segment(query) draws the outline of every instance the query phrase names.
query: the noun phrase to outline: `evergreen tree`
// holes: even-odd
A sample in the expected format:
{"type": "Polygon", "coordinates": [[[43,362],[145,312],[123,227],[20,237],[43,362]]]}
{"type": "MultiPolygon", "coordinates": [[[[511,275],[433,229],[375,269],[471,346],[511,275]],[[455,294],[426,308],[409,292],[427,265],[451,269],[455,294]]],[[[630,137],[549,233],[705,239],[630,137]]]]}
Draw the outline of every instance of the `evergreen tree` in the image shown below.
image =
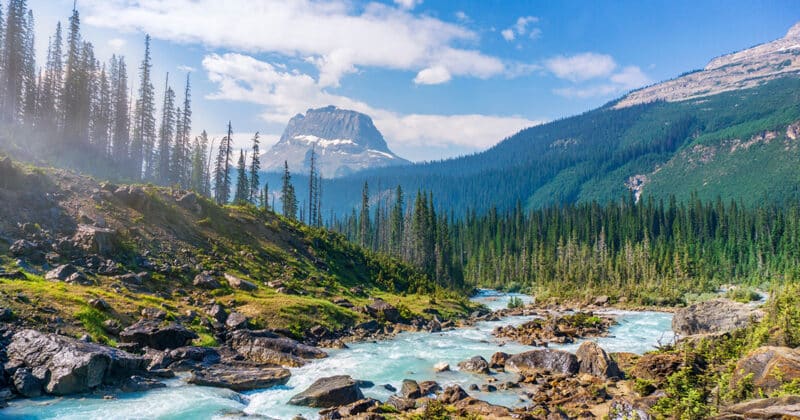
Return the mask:
{"type": "Polygon", "coordinates": [[[56,130],[60,128],[59,123],[60,120],[58,112],[61,95],[63,78],[63,52],[62,47],[63,43],[62,28],[60,21],[56,27],[55,33],[49,43],[44,75],[40,88],[40,97],[38,109],[38,113],[37,126],[50,131],[56,130]]]}
{"type": "Polygon", "coordinates": [[[232,125],[229,121],[227,137],[226,135],[220,143],[215,169],[215,198],[218,204],[227,204],[230,197],[231,182],[230,175],[230,161],[232,150],[232,125]]]}
{"type": "Polygon", "coordinates": [[[291,182],[291,174],[290,174],[287,160],[284,163],[284,173],[282,179],[282,185],[281,196],[283,209],[282,210],[284,216],[293,220],[297,218],[297,201],[294,188],[291,182]]]}
{"type": "Polygon", "coordinates": [[[37,111],[39,96],[37,79],[35,58],[34,19],[32,10],[28,10],[25,22],[24,43],[24,48],[23,55],[24,59],[23,72],[23,89],[22,118],[25,124],[29,127],[33,127],[36,123],[37,111]]]}
{"type": "Polygon", "coordinates": [[[249,188],[249,197],[248,201],[255,205],[257,202],[258,195],[260,191],[260,181],[259,177],[260,165],[260,161],[259,132],[256,132],[253,138],[252,153],[250,167],[250,172],[249,179],[250,183],[249,188]]]}
{"type": "Polygon", "coordinates": [[[359,219],[359,245],[366,247],[370,242],[370,225],[369,191],[368,184],[365,180],[362,190],[362,196],[359,219]]]}
{"type": "Polygon", "coordinates": [[[190,74],[187,74],[184,95],[183,108],[178,108],[176,115],[176,132],[172,158],[172,178],[171,182],[180,185],[185,188],[188,188],[190,183],[190,145],[192,112],[191,107],[191,95],[190,74]]]}
{"type": "Polygon", "coordinates": [[[191,178],[189,189],[204,195],[207,195],[206,181],[207,177],[206,172],[207,164],[206,160],[207,150],[209,146],[208,136],[205,130],[195,140],[192,153],[191,178]]]}
{"type": "Polygon", "coordinates": [[[261,207],[265,210],[270,210],[269,199],[269,187],[268,183],[265,183],[261,195],[262,200],[261,203],[261,207]]]}
{"type": "Polygon", "coordinates": [[[240,150],[240,155],[237,166],[237,185],[234,197],[234,203],[238,205],[243,205],[250,202],[251,192],[251,187],[247,176],[247,172],[245,156],[243,150],[240,150]]]}
{"type": "Polygon", "coordinates": [[[4,40],[2,52],[2,63],[3,67],[1,84],[2,94],[2,110],[3,120],[9,122],[17,122],[21,115],[24,102],[25,76],[29,58],[26,53],[26,46],[29,37],[27,33],[28,25],[26,0],[9,0],[6,16],[4,40]]]}
{"type": "Polygon", "coordinates": [[[311,226],[315,224],[316,220],[316,199],[315,192],[317,179],[316,166],[316,155],[315,148],[312,147],[309,158],[309,177],[308,200],[308,224],[311,226]]]}
{"type": "Polygon", "coordinates": [[[161,124],[159,132],[157,154],[157,166],[155,170],[155,178],[160,184],[165,185],[170,182],[170,174],[171,160],[170,151],[172,147],[172,143],[176,118],[175,113],[175,93],[169,85],[169,74],[167,73],[163,100],[161,124]]]}
{"type": "Polygon", "coordinates": [[[145,55],[140,67],[139,96],[135,108],[133,128],[133,136],[130,148],[130,158],[132,166],[132,176],[137,179],[141,178],[144,168],[144,179],[151,179],[154,171],[153,152],[153,147],[155,140],[155,106],[154,89],[151,78],[151,72],[152,66],[150,52],[150,35],[145,36],[145,55]]]}
{"type": "Polygon", "coordinates": [[[98,84],[97,97],[92,106],[91,135],[93,144],[100,157],[104,159],[110,156],[110,140],[109,135],[111,128],[112,111],[111,92],[110,84],[107,76],[105,66],[103,66],[100,73],[98,84]]]}
{"type": "Polygon", "coordinates": [[[390,246],[390,252],[396,255],[401,255],[401,249],[404,230],[404,198],[402,189],[400,185],[398,185],[395,192],[395,202],[390,215],[391,219],[390,246]]]}
{"type": "Polygon", "coordinates": [[[127,69],[124,57],[120,57],[112,56],[111,63],[111,93],[112,121],[111,128],[112,156],[118,164],[128,163],[130,140],[130,125],[127,69]]]}

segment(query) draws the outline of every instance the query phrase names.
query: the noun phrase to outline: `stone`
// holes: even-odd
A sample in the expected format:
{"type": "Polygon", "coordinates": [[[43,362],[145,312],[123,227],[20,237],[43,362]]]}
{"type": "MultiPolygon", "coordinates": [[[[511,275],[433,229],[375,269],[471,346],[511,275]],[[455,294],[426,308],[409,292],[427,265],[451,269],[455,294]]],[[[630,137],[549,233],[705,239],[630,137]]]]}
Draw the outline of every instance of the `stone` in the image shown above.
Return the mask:
{"type": "Polygon", "coordinates": [[[9,247],[9,251],[12,256],[17,257],[28,257],[38,250],[38,246],[35,243],[22,239],[16,241],[9,247]]]}
{"type": "Polygon", "coordinates": [[[341,406],[355,402],[364,398],[362,392],[358,387],[356,381],[349,376],[343,375],[328,377],[319,379],[312,384],[309,388],[291,398],[288,404],[320,408],[325,408],[341,406]]]}
{"type": "Polygon", "coordinates": [[[14,316],[14,315],[13,311],[9,308],[0,308],[0,322],[9,322],[13,320],[14,316]]]}
{"type": "Polygon", "coordinates": [[[117,335],[122,330],[120,323],[115,319],[106,319],[102,324],[102,328],[107,332],[113,335],[117,335]]]}
{"type": "Polygon", "coordinates": [[[598,345],[594,342],[586,341],[581,344],[576,352],[576,356],[580,365],[579,369],[580,373],[586,373],[603,378],[621,378],[622,374],[618,367],[616,362],[598,345]]]}
{"type": "Polygon", "coordinates": [[[423,396],[419,385],[416,381],[409,379],[404,379],[400,390],[400,394],[405,398],[411,399],[415,399],[419,398],[423,396]]]}
{"type": "Polygon", "coordinates": [[[89,253],[94,253],[108,257],[114,253],[116,248],[116,232],[112,229],[98,227],[89,225],[81,224],[72,238],[73,243],[79,248],[89,253]]]}
{"type": "Polygon", "coordinates": [[[441,400],[446,404],[453,404],[461,400],[470,397],[465,390],[457,385],[451,385],[444,389],[440,397],[441,400]]]}
{"type": "Polygon", "coordinates": [[[228,316],[225,323],[228,328],[233,330],[246,329],[248,325],[248,318],[244,315],[238,312],[231,312],[228,316]]]}
{"type": "Polygon", "coordinates": [[[124,329],[119,335],[121,343],[132,343],[141,348],[148,347],[159,350],[172,349],[185,346],[198,337],[198,335],[180,324],[170,323],[163,325],[157,320],[143,319],[124,329]]]}
{"type": "Polygon", "coordinates": [[[75,339],[54,334],[47,334],[32,330],[22,330],[15,333],[7,349],[9,362],[18,366],[30,368],[34,372],[40,370],[45,373],[37,377],[46,378],[44,389],[46,393],[56,395],[66,395],[87,392],[102,385],[117,385],[136,373],[144,370],[144,359],[126,352],[97,344],[83,342],[75,339]]]}
{"type": "Polygon", "coordinates": [[[395,323],[400,320],[400,313],[394,306],[379,298],[375,298],[370,304],[365,307],[367,313],[373,317],[395,323]]]}
{"type": "Polygon", "coordinates": [[[412,399],[400,397],[396,395],[392,395],[387,399],[386,404],[390,406],[395,408],[398,412],[403,412],[414,409],[416,406],[416,400],[412,399]]]}
{"type": "Polygon", "coordinates": [[[752,322],[760,320],[763,316],[763,312],[746,304],[724,299],[715,299],[709,301],[701,302],[678,310],[674,315],[672,322],[672,330],[683,336],[702,334],[717,334],[729,332],[746,327],[752,322]]]}
{"type": "Polygon", "coordinates": [[[219,365],[208,368],[194,371],[188,381],[189,383],[204,386],[208,386],[225,388],[240,392],[253,390],[270,388],[274,386],[283,385],[290,379],[291,374],[288,369],[280,368],[254,367],[244,367],[219,365]]]}
{"type": "Polygon", "coordinates": [[[253,283],[242,279],[231,274],[225,273],[224,277],[230,286],[232,288],[247,291],[252,291],[257,289],[257,286],[253,283]]]}
{"type": "Polygon", "coordinates": [[[504,370],[506,361],[510,355],[506,353],[502,352],[497,352],[492,355],[489,363],[489,367],[493,369],[500,370],[504,370]]]}
{"type": "Polygon", "coordinates": [[[597,306],[603,306],[607,305],[610,301],[609,297],[605,295],[603,295],[595,298],[593,303],[597,306]]]}
{"type": "Polygon", "coordinates": [[[684,360],[680,355],[667,353],[648,353],[638,358],[634,366],[631,370],[631,376],[652,381],[657,385],[662,383],[666,380],[668,376],[676,372],[682,368],[684,364],[684,360]]]}
{"type": "Polygon", "coordinates": [[[475,356],[469,359],[458,363],[459,369],[466,372],[482,374],[489,374],[489,364],[483,357],[479,356],[475,356]]]}
{"type": "Polygon", "coordinates": [[[524,374],[536,373],[544,371],[548,372],[573,375],[579,372],[579,364],[576,356],[566,351],[549,349],[538,349],[510,356],[506,361],[505,366],[505,371],[524,374]]]}
{"type": "Polygon", "coordinates": [[[720,414],[719,418],[763,419],[781,419],[800,418],[800,396],[794,395],[789,395],[780,397],[756,399],[725,407],[720,414]]]}
{"type": "Polygon", "coordinates": [[[141,310],[141,316],[146,319],[157,320],[161,321],[166,319],[167,314],[164,310],[153,307],[148,307],[141,310]]]}
{"type": "Polygon", "coordinates": [[[44,378],[38,377],[33,373],[32,369],[26,367],[24,368],[18,368],[12,377],[12,381],[17,393],[28,398],[34,398],[42,395],[45,382],[44,378]]]}
{"type": "Polygon", "coordinates": [[[326,419],[330,419],[351,418],[367,412],[381,405],[380,401],[370,398],[365,398],[337,408],[331,408],[320,411],[321,418],[326,419]]]}
{"type": "Polygon", "coordinates": [[[87,278],[83,273],[79,272],[75,272],[68,277],[65,281],[66,283],[75,284],[86,286],[94,285],[94,282],[87,278]]]}
{"type": "Polygon", "coordinates": [[[328,357],[326,353],[314,347],[303,344],[291,339],[279,336],[269,331],[259,331],[239,330],[232,333],[229,344],[236,352],[253,362],[296,367],[306,364],[308,359],[318,359],[328,357]]]}
{"type": "Polygon", "coordinates": [[[219,281],[215,278],[208,272],[204,272],[195,276],[193,283],[194,286],[205,289],[212,290],[221,288],[222,286],[219,281]]]}
{"type": "Polygon", "coordinates": [[[95,298],[97,299],[93,299],[89,300],[88,304],[92,307],[98,310],[103,311],[107,311],[111,309],[110,305],[103,299],[101,298],[95,298]]]}
{"type": "Polygon", "coordinates": [[[439,362],[433,366],[434,371],[437,372],[441,372],[450,371],[450,366],[448,363],[444,362],[439,362]]]}
{"type": "Polygon", "coordinates": [[[224,323],[227,319],[228,315],[223,306],[215,304],[205,310],[205,313],[220,323],[224,323]]]}
{"type": "Polygon", "coordinates": [[[134,375],[124,381],[120,389],[124,392],[143,392],[154,389],[161,388],[165,388],[166,384],[156,380],[151,379],[136,375],[134,375]]]}
{"type": "Polygon", "coordinates": [[[419,383],[420,392],[422,396],[430,395],[435,393],[441,391],[441,386],[435,381],[424,381],[419,383]]]}
{"type": "Polygon", "coordinates": [[[749,378],[756,390],[768,394],[778,389],[784,384],[800,378],[800,350],[783,347],[764,346],[754,350],[743,357],[738,361],[731,378],[731,387],[734,388],[746,378],[749,378]]]}
{"type": "Polygon", "coordinates": [[[358,324],[353,328],[357,330],[362,330],[370,333],[374,333],[378,331],[380,329],[380,325],[377,321],[373,320],[372,320],[358,324]]]}
{"type": "Polygon", "coordinates": [[[65,281],[73,274],[77,272],[77,268],[70,264],[64,264],[53,269],[49,271],[45,274],[45,279],[52,281],[65,281]]]}

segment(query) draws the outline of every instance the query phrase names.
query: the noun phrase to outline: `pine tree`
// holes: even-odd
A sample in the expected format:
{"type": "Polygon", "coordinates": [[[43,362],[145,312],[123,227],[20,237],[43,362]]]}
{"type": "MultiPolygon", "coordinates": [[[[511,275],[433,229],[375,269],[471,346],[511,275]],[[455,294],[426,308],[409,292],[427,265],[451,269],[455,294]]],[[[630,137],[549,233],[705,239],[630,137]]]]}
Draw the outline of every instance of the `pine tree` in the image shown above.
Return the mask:
{"type": "Polygon", "coordinates": [[[291,182],[291,174],[290,174],[287,160],[284,163],[284,173],[282,179],[283,183],[281,192],[283,211],[282,210],[284,216],[293,220],[297,218],[297,202],[294,187],[291,182]]]}
{"type": "Polygon", "coordinates": [[[151,72],[152,66],[150,54],[150,35],[145,36],[145,55],[140,67],[139,97],[136,103],[136,109],[134,114],[133,133],[130,149],[130,158],[132,166],[132,176],[137,179],[142,178],[142,170],[144,167],[144,179],[151,179],[154,171],[153,158],[153,147],[155,139],[155,106],[154,89],[151,79],[151,72]]]}
{"type": "Polygon", "coordinates": [[[173,151],[172,166],[172,183],[178,184],[187,189],[190,184],[190,149],[191,125],[192,112],[191,107],[191,95],[190,74],[187,74],[184,95],[183,107],[178,109],[176,113],[176,133],[173,151]]]}
{"type": "Polygon", "coordinates": [[[228,127],[228,134],[222,140],[220,144],[215,169],[215,198],[218,204],[227,204],[229,200],[230,196],[231,181],[230,176],[230,163],[232,144],[232,126],[230,121],[228,127]]]}
{"type": "Polygon", "coordinates": [[[398,185],[395,194],[395,202],[391,212],[390,252],[396,255],[401,255],[401,249],[404,232],[404,198],[402,189],[400,185],[398,185]]]}
{"type": "Polygon", "coordinates": [[[18,122],[24,102],[25,77],[27,60],[26,56],[27,30],[28,26],[27,17],[27,6],[25,0],[9,0],[6,16],[2,63],[3,67],[1,84],[2,94],[2,102],[0,102],[3,120],[9,122],[18,122]]]}
{"type": "Polygon", "coordinates": [[[158,140],[157,155],[157,165],[155,169],[155,178],[160,184],[165,185],[170,182],[170,176],[171,158],[170,153],[172,146],[176,118],[175,115],[175,93],[169,85],[169,75],[167,72],[164,94],[161,123],[158,140]]]}
{"type": "Polygon", "coordinates": [[[112,157],[119,164],[128,163],[130,142],[130,126],[127,69],[124,57],[119,57],[113,56],[111,62],[111,86],[112,98],[111,102],[112,110],[111,138],[112,146],[112,157]]]}
{"type": "Polygon", "coordinates": [[[234,203],[238,205],[243,205],[250,202],[251,190],[251,186],[247,176],[247,172],[245,156],[243,150],[240,150],[240,155],[237,166],[237,185],[234,198],[234,203]]]}
{"type": "Polygon", "coordinates": [[[98,83],[97,97],[92,107],[92,121],[91,125],[93,145],[101,158],[105,159],[110,156],[110,142],[109,135],[111,128],[112,111],[111,92],[110,84],[106,72],[105,64],[101,70],[98,83]]]}
{"type": "Polygon", "coordinates": [[[261,193],[261,207],[265,210],[270,210],[269,199],[269,187],[268,183],[265,183],[263,189],[261,193]]]}
{"type": "Polygon", "coordinates": [[[250,180],[249,193],[249,200],[253,205],[257,204],[257,200],[260,189],[260,181],[259,177],[260,167],[260,150],[259,143],[260,145],[259,132],[256,132],[253,138],[252,152],[250,167],[249,182],[250,180]]]}
{"type": "Polygon", "coordinates": [[[189,188],[196,192],[207,196],[206,183],[206,172],[207,164],[206,160],[207,150],[209,146],[208,137],[205,129],[195,140],[192,153],[191,179],[189,188]]]}
{"type": "Polygon", "coordinates": [[[370,219],[369,192],[368,184],[365,180],[362,190],[362,196],[359,220],[359,244],[365,247],[369,245],[370,241],[370,226],[371,228],[370,219]]]}
{"type": "Polygon", "coordinates": [[[28,10],[25,25],[23,58],[24,56],[23,75],[23,98],[22,109],[23,114],[22,118],[25,124],[29,127],[33,127],[36,122],[37,111],[39,95],[37,79],[35,58],[34,19],[32,10],[28,10]]]}
{"type": "Polygon", "coordinates": [[[40,97],[38,111],[37,126],[49,131],[54,131],[60,129],[58,112],[61,95],[63,78],[63,55],[62,48],[63,40],[61,23],[59,22],[56,27],[56,31],[49,43],[44,75],[40,88],[40,97]]]}
{"type": "Polygon", "coordinates": [[[317,180],[316,171],[316,156],[315,147],[311,148],[309,160],[309,172],[308,205],[308,223],[310,226],[315,224],[316,218],[316,214],[315,203],[316,205],[315,189],[317,180]]]}
{"type": "Polygon", "coordinates": [[[85,44],[81,41],[80,26],[80,17],[77,10],[73,10],[69,23],[69,32],[67,38],[67,47],[64,82],[61,100],[60,100],[65,142],[72,146],[81,146],[83,142],[88,140],[88,123],[89,117],[88,106],[85,101],[87,96],[87,70],[85,66],[85,44]]]}

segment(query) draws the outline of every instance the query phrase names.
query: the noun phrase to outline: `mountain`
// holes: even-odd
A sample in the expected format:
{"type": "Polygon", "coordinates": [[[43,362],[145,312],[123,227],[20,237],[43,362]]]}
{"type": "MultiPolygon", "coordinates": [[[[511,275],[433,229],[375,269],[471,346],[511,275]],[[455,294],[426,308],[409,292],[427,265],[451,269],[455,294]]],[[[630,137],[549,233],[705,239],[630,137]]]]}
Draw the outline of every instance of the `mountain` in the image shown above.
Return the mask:
{"type": "Polygon", "coordinates": [[[340,109],[333,106],[316,109],[309,109],[305,115],[299,114],[290,120],[280,140],[262,158],[267,172],[278,172],[283,170],[284,161],[288,162],[290,170],[296,173],[307,173],[310,168],[310,158],[312,149],[316,152],[318,169],[324,178],[340,177],[370,168],[403,165],[411,163],[394,154],[388,147],[382,135],[374,125],[372,119],[367,115],[353,111],[340,109]]]}
{"type": "Polygon", "coordinates": [[[523,130],[481,153],[445,161],[401,167],[368,170],[352,176],[329,181],[324,184],[326,213],[346,214],[360,202],[360,186],[368,180],[375,203],[400,184],[407,193],[414,193],[419,189],[432,192],[439,207],[459,216],[473,210],[481,213],[495,207],[501,210],[519,205],[532,209],[562,203],[618,200],[631,194],[640,199],[687,199],[694,193],[704,200],[737,200],[749,205],[767,200],[784,201],[800,197],[796,182],[800,177],[800,25],[796,25],[781,39],[711,60],[706,68],[634,92],[595,110],[523,130]]]}

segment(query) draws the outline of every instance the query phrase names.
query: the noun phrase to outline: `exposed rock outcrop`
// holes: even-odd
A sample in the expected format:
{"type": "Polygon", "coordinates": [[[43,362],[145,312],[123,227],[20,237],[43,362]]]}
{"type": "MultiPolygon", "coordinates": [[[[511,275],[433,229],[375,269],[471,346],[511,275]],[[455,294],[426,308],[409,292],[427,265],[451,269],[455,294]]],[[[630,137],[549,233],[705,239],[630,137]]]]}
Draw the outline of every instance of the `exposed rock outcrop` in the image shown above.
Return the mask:
{"type": "Polygon", "coordinates": [[[230,344],[235,351],[251,361],[258,363],[297,367],[306,364],[308,360],[328,357],[326,353],[314,347],[303,344],[291,339],[283,337],[268,331],[252,331],[240,330],[234,332],[231,337],[230,344]]]}
{"type": "Polygon", "coordinates": [[[784,384],[800,378],[800,351],[786,347],[778,347],[764,346],[751,352],[739,360],[733,373],[731,381],[733,387],[745,380],[751,381],[753,386],[765,394],[769,394],[784,384]]]}
{"type": "Polygon", "coordinates": [[[119,335],[121,343],[130,343],[135,347],[141,348],[148,347],[159,350],[172,349],[182,347],[187,345],[194,339],[198,338],[197,334],[181,325],[176,323],[163,324],[159,319],[143,319],[124,329],[119,335]]]}
{"type": "Polygon", "coordinates": [[[672,330],[683,336],[702,334],[714,334],[728,332],[745,327],[755,320],[759,320],[764,314],[760,311],[746,304],[724,299],[716,299],[691,305],[676,312],[672,321],[672,330]]]}
{"type": "Polygon", "coordinates": [[[307,389],[291,398],[288,404],[322,408],[337,407],[349,404],[357,401],[363,399],[363,395],[356,382],[352,377],[344,375],[322,378],[317,380],[307,389]]]}
{"type": "Polygon", "coordinates": [[[225,365],[216,365],[209,368],[194,371],[187,382],[198,385],[226,388],[239,392],[257,389],[263,389],[285,384],[290,378],[291,374],[287,369],[281,368],[257,367],[245,367],[225,365]]]}
{"type": "Polygon", "coordinates": [[[597,344],[591,341],[587,341],[582,343],[576,352],[576,356],[580,365],[579,372],[586,373],[603,378],[613,378],[611,377],[621,378],[622,374],[618,367],[616,362],[597,344]]]}
{"type": "Polygon", "coordinates": [[[510,356],[505,363],[505,370],[509,372],[514,372],[524,374],[530,374],[544,371],[572,375],[578,373],[580,365],[576,356],[566,351],[547,349],[538,349],[510,356]]]}

